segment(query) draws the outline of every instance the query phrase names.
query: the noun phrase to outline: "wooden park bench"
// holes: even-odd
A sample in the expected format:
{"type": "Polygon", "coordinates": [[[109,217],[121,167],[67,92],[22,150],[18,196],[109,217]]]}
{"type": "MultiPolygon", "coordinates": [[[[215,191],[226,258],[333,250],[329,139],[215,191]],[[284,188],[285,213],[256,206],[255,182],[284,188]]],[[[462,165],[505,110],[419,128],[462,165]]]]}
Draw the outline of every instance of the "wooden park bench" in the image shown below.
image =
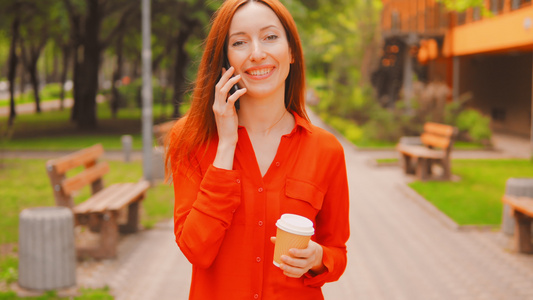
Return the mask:
{"type": "Polygon", "coordinates": [[[420,137],[421,145],[399,143],[396,148],[400,153],[402,157],[402,163],[406,174],[415,174],[421,180],[427,180],[432,173],[432,164],[440,164],[443,169],[442,179],[451,180],[451,161],[450,156],[455,138],[458,132],[456,128],[451,126],[437,123],[428,122],[424,124],[424,130],[420,137]]]}
{"type": "Polygon", "coordinates": [[[532,235],[531,237],[532,230],[533,210],[533,198],[527,197],[517,197],[508,195],[504,195],[501,200],[511,207],[511,212],[514,217],[515,221],[514,242],[515,248],[518,252],[525,253],[533,253],[532,235]]]}
{"type": "Polygon", "coordinates": [[[89,248],[77,247],[78,257],[90,256],[96,258],[116,258],[119,233],[132,233],[138,230],[140,204],[144,198],[149,185],[148,181],[140,181],[136,183],[125,183],[115,184],[105,187],[102,178],[109,170],[108,162],[98,162],[104,151],[101,143],[93,146],[47,162],[46,167],[54,193],[56,205],[68,207],[72,209],[75,219],[75,225],[85,225],[93,232],[100,232],[99,245],[89,248]],[[74,205],[73,198],[74,193],[90,184],[92,195],[82,203],[74,205]],[[71,170],[76,174],[72,176],[67,176],[67,172],[71,170]],[[77,168],[81,166],[85,168],[77,168]]]}

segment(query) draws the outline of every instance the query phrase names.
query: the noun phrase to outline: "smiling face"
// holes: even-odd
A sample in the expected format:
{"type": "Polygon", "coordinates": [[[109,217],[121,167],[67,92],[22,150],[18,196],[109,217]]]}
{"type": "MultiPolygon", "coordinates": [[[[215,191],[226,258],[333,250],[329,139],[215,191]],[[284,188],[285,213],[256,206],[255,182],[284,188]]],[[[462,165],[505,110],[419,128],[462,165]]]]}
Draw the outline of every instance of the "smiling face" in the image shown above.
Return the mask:
{"type": "Polygon", "coordinates": [[[255,2],[249,2],[237,10],[230,25],[227,50],[229,63],[236,69],[234,74],[241,74],[242,78],[238,86],[247,87],[246,97],[263,98],[275,95],[283,97],[285,88],[285,81],[289,73],[292,57],[284,28],[277,16],[268,6],[255,2]]]}

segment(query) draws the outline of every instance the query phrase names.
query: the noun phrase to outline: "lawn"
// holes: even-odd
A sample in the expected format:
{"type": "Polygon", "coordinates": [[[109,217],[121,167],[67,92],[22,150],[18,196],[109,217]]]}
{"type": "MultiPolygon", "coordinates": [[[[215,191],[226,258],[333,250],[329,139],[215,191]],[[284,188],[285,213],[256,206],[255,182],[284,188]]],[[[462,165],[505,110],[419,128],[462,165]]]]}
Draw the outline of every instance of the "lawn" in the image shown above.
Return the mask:
{"type": "MultiPolygon", "coordinates": [[[[98,108],[98,129],[86,132],[79,132],[75,124],[70,121],[70,109],[49,111],[38,114],[22,114],[17,116],[9,139],[0,140],[0,148],[13,151],[20,150],[74,150],[87,147],[101,142],[106,150],[118,150],[122,149],[121,136],[127,134],[133,136],[133,149],[138,150],[142,149],[141,124],[141,109],[120,109],[116,119],[111,117],[111,112],[107,103],[99,103],[98,108]]],[[[161,114],[163,108],[159,106],[155,105],[153,109],[155,123],[169,120],[161,114]]],[[[5,131],[4,126],[7,122],[7,117],[0,117],[0,132],[5,131]]],[[[171,108],[167,108],[168,113],[171,108]]]]}
{"type": "MultiPolygon", "coordinates": [[[[56,83],[48,84],[40,91],[39,95],[41,103],[45,101],[55,100],[60,98],[60,84],[56,83]]],[[[15,104],[33,103],[35,102],[34,93],[33,89],[27,91],[23,94],[15,97],[15,104]]],[[[6,99],[0,99],[0,107],[6,106],[10,106],[10,98],[6,99]]],[[[65,91],[65,98],[72,98],[72,91],[65,91]]]]}
{"type": "MultiPolygon", "coordinates": [[[[45,168],[46,159],[16,159],[0,160],[0,189],[3,195],[0,204],[0,211],[2,211],[2,218],[0,218],[0,244],[9,243],[16,243],[18,239],[18,215],[24,208],[40,206],[55,206],[53,192],[45,168]]],[[[149,190],[146,198],[143,203],[143,213],[141,217],[141,221],[144,227],[150,228],[156,223],[164,219],[172,218],[173,200],[173,191],[171,186],[167,184],[159,184],[149,190]]],[[[142,163],[138,161],[127,163],[116,161],[108,161],[110,168],[109,173],[104,176],[104,183],[107,185],[120,182],[136,182],[142,177],[142,163]]],[[[90,193],[89,186],[76,195],[75,202],[79,203],[88,197],[90,193]]]]}
{"type": "Polygon", "coordinates": [[[452,161],[452,173],[461,179],[457,182],[429,181],[425,182],[416,181],[409,184],[417,192],[460,225],[490,225],[497,226],[501,225],[502,209],[501,198],[505,191],[505,184],[507,179],[513,177],[533,177],[533,161],[524,159],[486,160],[464,160],[458,159],[452,161]]]}
{"type": "MultiPolygon", "coordinates": [[[[0,210],[2,214],[0,221],[0,245],[15,245],[15,251],[18,240],[18,231],[19,213],[26,208],[41,206],[55,206],[53,192],[45,168],[46,159],[0,159],[0,189],[2,193],[2,199],[0,203],[0,210]]],[[[151,228],[158,222],[172,218],[173,214],[173,189],[171,185],[160,183],[148,190],[147,196],[143,203],[141,215],[141,225],[147,229],[151,228]]],[[[119,182],[137,181],[142,175],[142,166],[140,160],[128,163],[116,161],[108,161],[110,168],[110,172],[103,177],[106,185],[119,182]]],[[[13,292],[1,292],[1,283],[11,283],[17,280],[18,259],[11,253],[0,253],[0,299],[16,299],[13,292]]],[[[106,290],[83,290],[82,295],[74,299],[112,299],[106,290]]],[[[76,203],[83,201],[91,194],[87,186],[75,198],[76,203]]],[[[29,299],[60,299],[53,293],[48,293],[43,296],[29,299]]]]}

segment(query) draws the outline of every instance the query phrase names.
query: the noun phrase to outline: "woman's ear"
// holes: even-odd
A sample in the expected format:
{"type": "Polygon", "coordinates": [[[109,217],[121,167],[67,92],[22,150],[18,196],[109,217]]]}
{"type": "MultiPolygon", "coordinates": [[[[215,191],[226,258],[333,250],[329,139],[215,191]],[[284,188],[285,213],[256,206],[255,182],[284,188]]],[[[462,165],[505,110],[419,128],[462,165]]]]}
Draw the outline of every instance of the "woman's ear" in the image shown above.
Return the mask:
{"type": "Polygon", "coordinates": [[[290,48],[289,52],[290,50],[290,55],[291,59],[290,64],[293,64],[295,62],[294,57],[292,53],[292,51],[290,48]]]}

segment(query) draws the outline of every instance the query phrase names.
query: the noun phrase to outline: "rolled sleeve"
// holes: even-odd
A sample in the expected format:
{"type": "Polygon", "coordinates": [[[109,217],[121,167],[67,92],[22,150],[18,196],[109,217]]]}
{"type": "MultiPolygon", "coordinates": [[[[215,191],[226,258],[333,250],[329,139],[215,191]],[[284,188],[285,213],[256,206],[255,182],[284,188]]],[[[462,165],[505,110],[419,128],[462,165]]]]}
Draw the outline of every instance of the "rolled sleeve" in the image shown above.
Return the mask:
{"type": "Polygon", "coordinates": [[[237,170],[230,170],[220,169],[210,165],[201,183],[197,200],[193,203],[193,208],[201,212],[206,215],[216,219],[223,223],[226,228],[231,224],[233,214],[240,204],[241,194],[241,172],[237,170]]]}
{"type": "Polygon", "coordinates": [[[229,170],[219,169],[210,165],[202,178],[198,177],[195,179],[177,171],[179,178],[174,182],[175,196],[175,205],[174,216],[176,241],[182,252],[192,264],[202,268],[208,268],[216,258],[221,244],[233,218],[233,214],[240,204],[241,198],[241,172],[237,170],[229,170]]]}

